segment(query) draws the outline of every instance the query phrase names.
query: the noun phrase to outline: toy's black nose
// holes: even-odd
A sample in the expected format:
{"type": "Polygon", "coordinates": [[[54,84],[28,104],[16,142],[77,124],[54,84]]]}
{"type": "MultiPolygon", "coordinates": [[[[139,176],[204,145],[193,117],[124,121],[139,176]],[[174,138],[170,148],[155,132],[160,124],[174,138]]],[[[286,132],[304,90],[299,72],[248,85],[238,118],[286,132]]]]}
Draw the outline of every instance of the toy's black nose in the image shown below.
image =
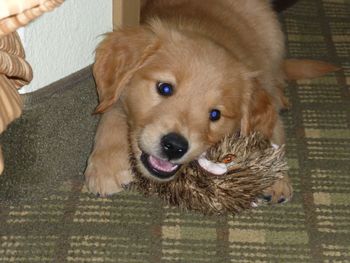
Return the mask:
{"type": "Polygon", "coordinates": [[[188,141],[182,135],[175,133],[169,133],[161,138],[161,147],[164,154],[169,160],[182,158],[181,157],[187,152],[188,148],[188,141]]]}

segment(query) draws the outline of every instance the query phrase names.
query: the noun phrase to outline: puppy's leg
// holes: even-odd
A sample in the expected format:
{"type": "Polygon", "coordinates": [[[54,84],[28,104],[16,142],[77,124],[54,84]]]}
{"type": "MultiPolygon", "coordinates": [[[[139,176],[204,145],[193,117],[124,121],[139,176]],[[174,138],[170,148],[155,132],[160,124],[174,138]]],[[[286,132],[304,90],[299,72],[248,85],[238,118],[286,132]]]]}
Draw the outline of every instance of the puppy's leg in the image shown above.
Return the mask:
{"type": "Polygon", "coordinates": [[[120,108],[116,106],[103,114],[100,121],[95,138],[95,142],[93,150],[89,158],[87,167],[85,171],[85,179],[87,188],[93,193],[103,196],[114,194],[123,190],[123,186],[129,184],[132,180],[132,174],[130,168],[129,159],[128,128],[125,115],[120,108]]]}
{"type": "MultiPolygon", "coordinates": [[[[273,185],[265,190],[263,199],[268,202],[273,204],[278,203],[284,203],[290,200],[291,200],[293,194],[293,190],[288,174],[281,179],[277,180],[273,185]]],[[[272,142],[278,145],[281,145],[285,143],[285,137],[283,125],[281,120],[279,118],[274,128],[272,140],[272,142]]]]}

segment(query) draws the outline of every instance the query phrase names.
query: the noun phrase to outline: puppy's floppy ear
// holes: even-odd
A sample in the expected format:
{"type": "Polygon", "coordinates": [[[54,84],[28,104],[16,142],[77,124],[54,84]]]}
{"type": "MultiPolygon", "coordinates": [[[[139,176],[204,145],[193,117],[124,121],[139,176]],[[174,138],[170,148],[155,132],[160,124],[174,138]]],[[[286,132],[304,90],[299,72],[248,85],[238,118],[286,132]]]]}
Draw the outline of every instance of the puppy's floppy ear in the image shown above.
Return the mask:
{"type": "Polygon", "coordinates": [[[249,94],[247,93],[243,99],[243,103],[241,124],[241,134],[245,136],[254,131],[258,131],[268,138],[270,138],[273,136],[274,128],[278,119],[277,112],[278,112],[273,104],[271,96],[265,89],[261,87],[257,79],[252,79],[252,83],[251,88],[249,94]]]}
{"type": "Polygon", "coordinates": [[[136,28],[131,28],[123,29],[107,34],[106,38],[100,43],[96,50],[95,62],[93,66],[93,74],[96,82],[99,99],[99,104],[94,113],[101,113],[107,110],[111,105],[117,101],[126,85],[127,85],[136,71],[144,64],[147,59],[154,54],[159,47],[159,43],[152,32],[142,27],[138,27],[136,28]]]}

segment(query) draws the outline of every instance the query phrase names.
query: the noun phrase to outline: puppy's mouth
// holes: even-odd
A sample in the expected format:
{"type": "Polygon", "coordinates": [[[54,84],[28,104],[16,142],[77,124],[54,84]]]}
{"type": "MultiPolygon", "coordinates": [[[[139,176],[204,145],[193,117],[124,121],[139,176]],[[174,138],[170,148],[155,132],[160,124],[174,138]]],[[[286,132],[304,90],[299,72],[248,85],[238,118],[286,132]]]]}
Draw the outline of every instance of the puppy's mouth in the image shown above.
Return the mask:
{"type": "Polygon", "coordinates": [[[150,174],[157,178],[161,180],[168,180],[173,177],[176,173],[181,167],[181,165],[179,164],[175,164],[169,161],[158,158],[152,155],[150,155],[144,152],[142,152],[140,159],[145,168],[147,169],[150,174]]]}

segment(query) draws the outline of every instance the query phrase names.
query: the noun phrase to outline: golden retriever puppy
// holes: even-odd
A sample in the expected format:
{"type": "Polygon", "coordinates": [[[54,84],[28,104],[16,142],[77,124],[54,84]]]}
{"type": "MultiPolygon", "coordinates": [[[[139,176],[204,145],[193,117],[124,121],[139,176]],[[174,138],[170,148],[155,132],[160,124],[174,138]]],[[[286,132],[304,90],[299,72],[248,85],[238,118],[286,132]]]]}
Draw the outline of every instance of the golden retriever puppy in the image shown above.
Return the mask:
{"type": "MultiPolygon", "coordinates": [[[[108,34],[96,50],[96,61],[93,67],[100,102],[95,112],[103,113],[98,128],[94,145],[85,174],[87,187],[91,192],[104,196],[119,192],[133,180],[130,165],[130,152],[134,157],[139,170],[146,176],[159,181],[167,181],[173,179],[184,164],[196,159],[212,145],[228,134],[239,132],[244,135],[256,129],[269,138],[273,144],[284,144],[284,132],[278,113],[284,102],[281,90],[284,84],[283,64],[284,54],[284,39],[276,16],[267,0],[150,0],[142,2],[142,25],[136,28],[127,28],[108,34]]],[[[278,182],[266,191],[272,202],[280,202],[290,199],[293,191],[287,178],[278,182]]]]}

